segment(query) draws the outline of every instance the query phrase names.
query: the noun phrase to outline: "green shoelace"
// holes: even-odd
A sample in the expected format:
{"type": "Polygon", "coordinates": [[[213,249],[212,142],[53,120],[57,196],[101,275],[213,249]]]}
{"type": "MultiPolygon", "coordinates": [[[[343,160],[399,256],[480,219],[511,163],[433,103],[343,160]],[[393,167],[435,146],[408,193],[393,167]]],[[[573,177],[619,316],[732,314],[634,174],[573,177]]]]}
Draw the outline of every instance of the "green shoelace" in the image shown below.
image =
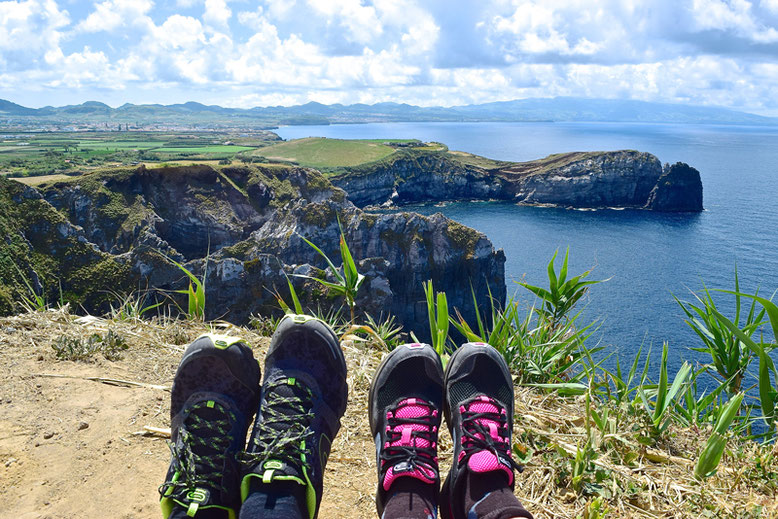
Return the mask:
{"type": "Polygon", "coordinates": [[[300,467],[304,453],[304,447],[313,434],[310,425],[313,419],[312,404],[313,395],[309,388],[301,384],[295,378],[287,378],[271,382],[265,389],[265,403],[261,410],[262,416],[257,433],[253,435],[251,452],[243,453],[240,460],[252,466],[270,459],[282,461],[300,467]]]}
{"type": "Polygon", "coordinates": [[[183,425],[179,430],[180,445],[168,442],[172,455],[176,461],[176,472],[180,473],[176,481],[170,480],[162,484],[159,490],[162,495],[171,487],[176,488],[193,489],[199,487],[205,487],[215,491],[228,492],[223,483],[224,454],[232,441],[231,426],[236,420],[236,416],[218,403],[208,401],[194,404],[183,425]],[[215,415],[222,415],[217,419],[215,415]]]}

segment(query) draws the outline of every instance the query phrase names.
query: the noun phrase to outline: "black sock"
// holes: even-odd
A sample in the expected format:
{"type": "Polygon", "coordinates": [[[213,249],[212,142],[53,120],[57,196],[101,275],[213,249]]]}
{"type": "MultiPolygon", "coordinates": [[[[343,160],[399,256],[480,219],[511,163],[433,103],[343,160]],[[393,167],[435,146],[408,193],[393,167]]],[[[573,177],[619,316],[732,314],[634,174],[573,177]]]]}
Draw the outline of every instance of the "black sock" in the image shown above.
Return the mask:
{"type": "Polygon", "coordinates": [[[384,507],[382,519],[432,519],[436,518],[437,499],[435,486],[410,477],[402,477],[393,482],[388,492],[389,496],[384,507]]]}
{"type": "Polygon", "coordinates": [[[308,519],[305,497],[305,487],[295,482],[274,482],[270,485],[259,485],[252,481],[252,488],[240,511],[240,519],[308,519]]]}
{"type": "Polygon", "coordinates": [[[532,519],[532,515],[525,509],[514,495],[507,483],[505,475],[495,471],[483,473],[467,472],[464,501],[465,507],[464,512],[468,518],[471,512],[479,519],[507,519],[518,517],[532,519]]]}

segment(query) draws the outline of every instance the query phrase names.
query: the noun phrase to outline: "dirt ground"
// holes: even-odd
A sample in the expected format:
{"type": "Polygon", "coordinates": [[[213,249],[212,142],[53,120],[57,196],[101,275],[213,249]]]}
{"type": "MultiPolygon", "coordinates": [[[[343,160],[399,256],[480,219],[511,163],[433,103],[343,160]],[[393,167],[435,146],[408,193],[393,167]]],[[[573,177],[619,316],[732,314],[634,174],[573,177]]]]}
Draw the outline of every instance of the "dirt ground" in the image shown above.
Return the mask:
{"type": "MultiPolygon", "coordinates": [[[[122,325],[117,333],[128,339],[129,347],[121,361],[109,361],[96,354],[91,362],[57,360],[50,345],[57,336],[100,333],[117,326],[102,320],[79,325],[50,323],[44,326],[38,321],[19,317],[0,320],[0,491],[0,518],[94,518],[140,519],[160,517],[157,487],[162,483],[170,459],[165,438],[140,434],[146,426],[169,428],[169,392],[161,388],[113,385],[89,379],[91,377],[170,387],[183,347],[168,341],[185,343],[207,330],[201,325],[184,325],[165,334],[149,334],[145,326],[122,325]]],[[[380,359],[380,354],[345,346],[349,367],[350,402],[327,466],[320,518],[375,518],[375,456],[366,414],[368,381],[380,359]]],[[[241,330],[255,348],[255,357],[263,358],[269,339],[241,330]]]]}

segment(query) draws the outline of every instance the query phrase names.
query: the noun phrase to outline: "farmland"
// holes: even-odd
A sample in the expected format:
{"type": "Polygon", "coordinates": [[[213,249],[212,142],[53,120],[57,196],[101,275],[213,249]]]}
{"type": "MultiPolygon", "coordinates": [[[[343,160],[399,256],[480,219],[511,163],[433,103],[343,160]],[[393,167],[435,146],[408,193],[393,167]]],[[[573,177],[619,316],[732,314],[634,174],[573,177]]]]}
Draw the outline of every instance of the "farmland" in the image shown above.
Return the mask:
{"type": "Polygon", "coordinates": [[[271,132],[259,131],[251,133],[183,132],[91,132],[53,133],[11,132],[0,135],[0,173],[18,177],[73,173],[99,167],[161,162],[196,162],[229,163],[235,160],[263,160],[258,157],[251,158],[246,155],[272,143],[279,138],[271,132]]]}
{"type": "Polygon", "coordinates": [[[341,173],[346,168],[377,162],[391,156],[399,150],[412,148],[427,151],[444,151],[446,146],[436,143],[425,143],[411,139],[379,139],[347,140],[323,138],[306,138],[289,141],[281,141],[276,134],[268,131],[256,131],[250,134],[233,132],[153,132],[125,131],[121,132],[56,132],[40,133],[24,132],[0,134],[0,174],[16,178],[77,174],[97,168],[145,164],[193,164],[272,163],[292,164],[319,169],[326,174],[341,173]]]}

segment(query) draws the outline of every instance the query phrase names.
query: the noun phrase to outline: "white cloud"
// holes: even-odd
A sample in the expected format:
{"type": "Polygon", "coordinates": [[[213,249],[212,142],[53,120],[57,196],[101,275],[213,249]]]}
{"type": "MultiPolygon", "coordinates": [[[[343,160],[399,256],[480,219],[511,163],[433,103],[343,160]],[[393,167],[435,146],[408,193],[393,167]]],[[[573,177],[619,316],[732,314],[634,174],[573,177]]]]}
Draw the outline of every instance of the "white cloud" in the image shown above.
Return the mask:
{"type": "Polygon", "coordinates": [[[94,11],[78,24],[77,29],[86,32],[109,32],[121,27],[126,27],[139,24],[148,25],[151,21],[146,15],[152,8],[154,4],[151,0],[106,0],[95,5],[94,11]]]}
{"type": "Polygon", "coordinates": [[[232,11],[228,6],[226,0],[205,0],[205,11],[202,19],[207,23],[219,27],[227,27],[229,20],[232,15],[232,11]]]}
{"type": "MultiPolygon", "coordinates": [[[[731,31],[741,37],[760,43],[771,43],[778,42],[778,32],[775,28],[764,25],[754,11],[754,5],[746,0],[693,0],[691,8],[693,19],[697,29],[702,30],[731,31]]],[[[775,8],[774,1],[767,3],[767,8],[771,10],[775,8]]]]}
{"type": "Polygon", "coordinates": [[[63,36],[63,30],[70,22],[67,12],[60,9],[54,0],[0,1],[0,74],[4,75],[8,72],[41,66],[44,62],[43,57],[48,53],[57,51],[63,36]]]}

